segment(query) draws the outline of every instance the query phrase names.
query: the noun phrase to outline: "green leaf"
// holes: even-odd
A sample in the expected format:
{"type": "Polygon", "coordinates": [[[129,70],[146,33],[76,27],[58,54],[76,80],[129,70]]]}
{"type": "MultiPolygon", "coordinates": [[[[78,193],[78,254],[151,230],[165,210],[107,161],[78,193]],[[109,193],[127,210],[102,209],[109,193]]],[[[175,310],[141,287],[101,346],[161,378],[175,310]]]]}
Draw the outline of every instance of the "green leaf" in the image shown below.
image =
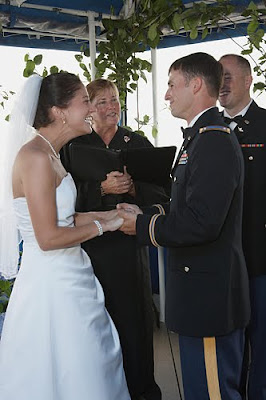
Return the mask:
{"type": "Polygon", "coordinates": [[[51,67],[50,68],[50,74],[54,74],[59,72],[59,68],[57,66],[53,66],[51,67]]]}
{"type": "Polygon", "coordinates": [[[35,64],[34,61],[30,60],[28,60],[26,64],[26,67],[27,71],[31,72],[29,71],[33,72],[35,68],[35,64]]]}
{"type": "Polygon", "coordinates": [[[265,32],[263,29],[258,29],[256,33],[256,35],[260,37],[261,39],[262,42],[265,32]]]}
{"type": "Polygon", "coordinates": [[[175,13],[172,19],[172,26],[175,32],[178,33],[182,25],[182,19],[180,14],[176,13],[175,13]]]}
{"type": "Polygon", "coordinates": [[[205,27],[202,32],[202,40],[204,40],[208,34],[208,29],[209,28],[205,27]]]}
{"type": "Polygon", "coordinates": [[[84,52],[84,56],[89,57],[90,57],[90,50],[91,49],[87,48],[86,49],[84,52]]]}
{"type": "Polygon", "coordinates": [[[143,80],[147,83],[147,79],[145,73],[142,71],[140,71],[140,75],[143,80]]]}
{"type": "Polygon", "coordinates": [[[42,74],[42,76],[43,78],[47,76],[48,74],[47,68],[45,66],[42,74]]]}
{"type": "Polygon", "coordinates": [[[147,115],[144,115],[143,120],[143,124],[146,125],[149,123],[150,119],[151,118],[147,115]]]}
{"type": "Polygon", "coordinates": [[[190,33],[190,38],[194,40],[198,37],[198,32],[197,28],[193,28],[190,33]]]}
{"type": "Polygon", "coordinates": [[[149,40],[147,41],[147,45],[151,47],[152,48],[156,48],[158,45],[160,40],[160,36],[158,32],[157,36],[153,41],[149,40]]]}
{"type": "Polygon", "coordinates": [[[190,26],[187,19],[185,19],[184,21],[183,19],[183,24],[186,31],[189,32],[190,30],[190,26]]]}
{"type": "Polygon", "coordinates": [[[5,117],[5,121],[9,121],[10,119],[10,114],[5,117]]]}
{"type": "Polygon", "coordinates": [[[194,16],[187,19],[188,21],[188,23],[191,29],[194,30],[200,25],[200,15],[196,15],[198,16],[194,16]]]}
{"type": "Polygon", "coordinates": [[[81,54],[77,54],[74,56],[76,60],[80,63],[83,59],[83,55],[81,54]]]}
{"type": "Polygon", "coordinates": [[[257,8],[256,4],[252,1],[251,1],[248,6],[247,8],[250,10],[254,11],[258,9],[257,8]]]}
{"type": "Polygon", "coordinates": [[[24,59],[24,60],[26,63],[29,59],[29,54],[27,54],[29,53],[25,54],[24,59]]]}
{"type": "Polygon", "coordinates": [[[84,71],[83,76],[87,78],[86,79],[89,81],[87,82],[91,82],[91,73],[90,75],[89,71],[84,71]]]}
{"type": "Polygon", "coordinates": [[[255,83],[254,86],[253,90],[254,92],[260,90],[258,91],[262,91],[266,89],[266,84],[262,82],[257,82],[259,83],[255,83]]]}
{"type": "Polygon", "coordinates": [[[248,25],[247,30],[248,35],[249,35],[255,32],[258,27],[259,27],[259,23],[258,20],[253,19],[248,25]]]}
{"type": "Polygon", "coordinates": [[[251,54],[253,50],[251,49],[253,48],[248,48],[250,49],[242,50],[241,53],[243,55],[247,55],[251,54]]]}
{"type": "Polygon", "coordinates": [[[153,125],[152,130],[152,137],[155,138],[157,137],[158,133],[158,129],[156,125],[153,125]]]}
{"type": "Polygon", "coordinates": [[[202,14],[201,17],[201,24],[202,26],[208,23],[210,19],[209,15],[207,14],[202,14]]]}
{"type": "Polygon", "coordinates": [[[137,86],[137,84],[135,83],[130,83],[130,85],[129,85],[131,89],[136,90],[137,86]]]}
{"type": "Polygon", "coordinates": [[[118,34],[121,39],[125,39],[127,37],[127,33],[125,29],[123,29],[119,28],[118,30],[118,34]]]}
{"type": "Polygon", "coordinates": [[[84,69],[82,70],[87,71],[87,67],[84,63],[80,63],[79,65],[81,69],[84,69]]]}
{"type": "Polygon", "coordinates": [[[23,72],[23,76],[26,77],[27,77],[31,76],[34,72],[35,67],[35,63],[33,61],[29,60],[28,60],[26,64],[26,66],[23,72]]]}
{"type": "Polygon", "coordinates": [[[148,37],[151,42],[155,40],[158,34],[158,25],[159,24],[155,23],[149,27],[148,33],[148,37]]]}
{"type": "Polygon", "coordinates": [[[42,62],[43,57],[40,53],[39,55],[36,55],[33,60],[34,61],[36,65],[40,65],[42,62]]]}

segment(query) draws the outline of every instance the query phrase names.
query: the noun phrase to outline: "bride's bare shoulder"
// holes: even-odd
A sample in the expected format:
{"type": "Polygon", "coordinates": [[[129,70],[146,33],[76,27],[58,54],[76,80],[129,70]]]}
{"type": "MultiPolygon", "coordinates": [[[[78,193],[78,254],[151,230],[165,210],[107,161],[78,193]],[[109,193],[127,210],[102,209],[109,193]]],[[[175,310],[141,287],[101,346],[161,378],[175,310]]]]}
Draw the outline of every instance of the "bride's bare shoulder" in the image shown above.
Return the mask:
{"type": "Polygon", "coordinates": [[[20,175],[24,174],[24,172],[28,174],[31,173],[39,173],[43,170],[48,168],[49,170],[51,167],[51,159],[47,153],[41,148],[35,144],[34,139],[23,146],[18,153],[14,163],[13,172],[17,173],[20,175]]]}
{"type": "Polygon", "coordinates": [[[44,163],[49,161],[49,157],[46,151],[45,151],[37,144],[36,143],[34,139],[29,142],[22,146],[22,147],[18,153],[17,158],[17,160],[23,163],[35,162],[40,163],[44,163]]]}

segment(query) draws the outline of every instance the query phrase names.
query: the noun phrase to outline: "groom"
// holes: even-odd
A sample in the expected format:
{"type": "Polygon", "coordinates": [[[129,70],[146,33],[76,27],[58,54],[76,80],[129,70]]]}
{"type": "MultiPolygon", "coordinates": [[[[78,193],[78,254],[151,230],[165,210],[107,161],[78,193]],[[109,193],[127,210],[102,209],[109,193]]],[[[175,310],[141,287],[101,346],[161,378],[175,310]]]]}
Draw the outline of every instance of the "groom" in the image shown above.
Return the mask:
{"type": "Polygon", "coordinates": [[[169,247],[166,293],[166,322],[168,329],[179,333],[180,354],[185,400],[221,399],[225,400],[240,399],[239,384],[244,345],[244,329],[249,320],[250,312],[248,289],[248,280],[241,242],[241,229],[243,186],[243,159],[236,137],[225,124],[219,114],[216,104],[222,79],[222,65],[209,55],[204,53],[195,53],[177,60],[170,66],[168,88],[165,97],[170,103],[171,112],[174,117],[186,119],[188,126],[184,131],[184,141],[172,173],[173,178],[171,200],[169,204],[155,206],[142,212],[137,206],[122,204],[118,206],[125,221],[121,229],[127,234],[136,234],[140,244],[169,247]]]}

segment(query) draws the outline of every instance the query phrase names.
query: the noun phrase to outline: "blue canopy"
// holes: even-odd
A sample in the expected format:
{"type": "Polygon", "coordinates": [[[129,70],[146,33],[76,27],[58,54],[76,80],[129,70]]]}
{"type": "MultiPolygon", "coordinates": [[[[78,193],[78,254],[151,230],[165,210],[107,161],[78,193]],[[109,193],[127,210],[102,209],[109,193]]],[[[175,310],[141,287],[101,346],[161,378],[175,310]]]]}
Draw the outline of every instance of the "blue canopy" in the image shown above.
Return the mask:
{"type": "MultiPolygon", "coordinates": [[[[37,48],[56,49],[79,51],[82,43],[89,43],[89,18],[93,18],[96,24],[96,40],[101,40],[103,29],[101,25],[101,19],[112,15],[113,17],[128,16],[138,1],[132,0],[28,0],[0,0],[0,22],[2,26],[2,35],[0,35],[0,45],[37,48]]],[[[236,36],[243,36],[246,32],[247,19],[241,16],[244,7],[249,4],[249,0],[234,0],[233,3],[236,7],[236,12],[230,17],[230,21],[226,21],[222,22],[218,32],[214,28],[211,34],[204,40],[213,40],[236,36]]],[[[198,42],[190,40],[186,32],[181,33],[177,35],[173,32],[166,31],[164,34],[160,43],[159,47],[168,47],[198,42]]],[[[191,3],[191,0],[183,0],[184,4],[191,3]]],[[[259,0],[255,0],[256,3],[263,3],[259,0]]]]}

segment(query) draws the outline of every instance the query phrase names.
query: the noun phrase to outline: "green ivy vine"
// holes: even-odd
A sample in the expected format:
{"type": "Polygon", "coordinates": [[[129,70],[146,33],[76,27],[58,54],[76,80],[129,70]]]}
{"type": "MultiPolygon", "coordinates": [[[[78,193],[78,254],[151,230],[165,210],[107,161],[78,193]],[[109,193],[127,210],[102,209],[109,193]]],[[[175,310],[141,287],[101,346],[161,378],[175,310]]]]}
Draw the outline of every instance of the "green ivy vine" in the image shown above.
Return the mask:
{"type": "MultiPolygon", "coordinates": [[[[136,12],[126,19],[114,19],[110,18],[102,20],[106,40],[99,43],[97,47],[98,56],[95,61],[96,71],[96,78],[105,75],[117,84],[123,109],[125,105],[127,92],[131,93],[137,89],[140,78],[147,82],[146,72],[151,72],[152,65],[147,61],[140,58],[139,54],[150,48],[156,48],[163,36],[164,27],[172,29],[173,35],[186,32],[193,41],[200,36],[203,41],[207,35],[211,34],[212,28],[219,28],[220,20],[230,20],[230,16],[235,10],[235,6],[227,0],[220,0],[211,4],[191,2],[187,8],[181,0],[139,0],[136,12]]],[[[242,54],[252,56],[253,50],[258,49],[261,55],[253,71],[263,80],[255,85],[254,90],[264,90],[266,86],[266,77],[265,68],[266,56],[263,47],[265,43],[264,37],[265,31],[265,23],[263,18],[266,14],[266,10],[257,7],[252,1],[248,6],[243,9],[242,16],[251,18],[246,31],[242,33],[247,35],[248,43],[242,50],[242,54]]],[[[84,76],[89,82],[91,81],[90,64],[86,60],[90,55],[88,46],[83,45],[80,53],[75,56],[84,76]]],[[[37,55],[32,61],[27,54],[25,58],[26,66],[23,73],[26,77],[35,72],[35,67],[40,64],[42,55],[37,55]]],[[[59,68],[55,66],[50,68],[50,73],[58,72],[59,68]]],[[[43,76],[47,75],[48,71],[44,67],[43,76]]]]}

